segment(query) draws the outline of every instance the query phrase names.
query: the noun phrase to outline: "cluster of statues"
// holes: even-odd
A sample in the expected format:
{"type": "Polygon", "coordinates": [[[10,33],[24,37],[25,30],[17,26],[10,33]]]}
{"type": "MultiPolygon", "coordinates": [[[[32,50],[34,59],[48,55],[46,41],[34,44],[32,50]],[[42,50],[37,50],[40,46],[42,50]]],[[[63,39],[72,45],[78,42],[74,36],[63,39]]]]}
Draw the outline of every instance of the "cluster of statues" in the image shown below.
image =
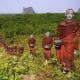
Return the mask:
{"type": "MultiPolygon", "coordinates": [[[[49,32],[46,32],[43,38],[42,42],[43,52],[45,60],[45,63],[46,65],[51,56],[51,49],[54,43],[56,51],[56,54],[57,60],[59,63],[60,65],[61,63],[61,70],[64,74],[65,73],[69,72],[72,68],[74,64],[73,63],[74,59],[74,55],[77,53],[79,40],[80,38],[80,26],[78,21],[77,23],[77,21],[73,19],[74,13],[73,9],[67,9],[65,15],[66,19],[59,23],[57,30],[57,35],[58,36],[54,37],[54,39],[51,37],[49,32]]],[[[33,56],[35,52],[35,42],[36,42],[34,37],[35,36],[31,35],[29,40],[29,44],[30,52],[33,56]]]]}
{"type": "MultiPolygon", "coordinates": [[[[49,63],[48,62],[51,57],[51,49],[54,43],[55,47],[57,60],[60,65],[61,63],[61,70],[64,74],[65,73],[69,72],[72,68],[74,64],[73,65],[74,58],[74,54],[76,54],[78,49],[78,45],[80,37],[80,26],[78,22],[73,19],[74,13],[73,9],[67,9],[65,15],[66,19],[59,23],[57,30],[57,36],[53,37],[55,38],[51,37],[50,32],[46,32],[42,40],[42,44],[43,52],[45,60],[45,65],[49,63]]],[[[36,40],[34,36],[35,35],[30,35],[30,37],[28,41],[28,45],[30,50],[30,54],[31,56],[35,56],[36,52],[35,45],[36,47],[36,40]]],[[[22,47],[20,47],[19,50],[21,54],[23,54],[24,48],[22,47]]],[[[11,49],[9,47],[5,45],[5,49],[8,51],[11,49]],[[7,50],[8,48],[9,50],[7,50]]]]}
{"type": "Polygon", "coordinates": [[[3,47],[5,52],[6,52],[11,55],[22,56],[23,52],[24,52],[24,48],[22,44],[18,44],[20,45],[18,46],[17,47],[15,43],[12,45],[7,44],[3,37],[2,36],[1,34],[0,37],[0,47],[3,47]]]}

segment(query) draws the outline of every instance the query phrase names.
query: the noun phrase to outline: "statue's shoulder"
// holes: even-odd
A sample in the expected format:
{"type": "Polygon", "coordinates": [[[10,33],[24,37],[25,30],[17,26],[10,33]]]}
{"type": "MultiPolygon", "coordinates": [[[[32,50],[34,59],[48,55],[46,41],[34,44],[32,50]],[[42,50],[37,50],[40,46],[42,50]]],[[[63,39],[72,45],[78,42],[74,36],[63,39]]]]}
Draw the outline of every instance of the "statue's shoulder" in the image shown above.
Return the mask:
{"type": "Polygon", "coordinates": [[[79,24],[79,22],[75,20],[73,20],[72,23],[75,24],[79,24]]]}

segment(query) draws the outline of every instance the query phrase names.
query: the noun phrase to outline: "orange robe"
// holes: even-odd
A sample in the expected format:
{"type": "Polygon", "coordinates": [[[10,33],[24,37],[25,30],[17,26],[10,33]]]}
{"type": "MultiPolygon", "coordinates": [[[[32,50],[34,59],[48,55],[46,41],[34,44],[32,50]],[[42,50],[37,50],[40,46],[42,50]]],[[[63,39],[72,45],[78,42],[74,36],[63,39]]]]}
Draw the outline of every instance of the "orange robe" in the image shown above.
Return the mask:
{"type": "Polygon", "coordinates": [[[53,44],[53,40],[52,37],[43,37],[42,45],[44,50],[44,58],[48,60],[50,59],[51,55],[51,48],[53,44]],[[46,46],[48,47],[45,47],[46,46]]]}
{"type": "Polygon", "coordinates": [[[70,68],[71,68],[72,64],[73,66],[74,54],[74,50],[77,49],[78,49],[78,44],[77,43],[78,41],[76,35],[77,37],[76,33],[78,32],[79,28],[79,26],[77,22],[73,20],[70,21],[70,22],[66,20],[64,21],[63,21],[59,24],[58,29],[58,33],[57,37],[58,37],[62,40],[61,49],[57,50],[56,51],[57,55],[56,53],[57,57],[58,60],[60,64],[61,63],[63,67],[70,68]]]}

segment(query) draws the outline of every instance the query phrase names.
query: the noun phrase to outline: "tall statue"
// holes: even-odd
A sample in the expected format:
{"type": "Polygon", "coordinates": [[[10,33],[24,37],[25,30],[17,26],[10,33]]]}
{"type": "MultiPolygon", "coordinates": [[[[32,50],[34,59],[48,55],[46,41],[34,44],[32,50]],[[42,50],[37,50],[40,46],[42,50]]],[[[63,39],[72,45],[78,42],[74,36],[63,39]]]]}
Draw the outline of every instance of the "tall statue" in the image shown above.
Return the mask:
{"type": "Polygon", "coordinates": [[[67,11],[66,9],[65,17],[66,15],[66,19],[59,23],[57,30],[57,36],[55,40],[55,44],[57,59],[58,61],[61,65],[61,70],[63,73],[67,73],[68,72],[72,69],[73,65],[74,55],[75,54],[77,53],[78,45],[78,33],[80,33],[80,27],[78,23],[78,22],[73,19],[74,13],[73,9],[68,9],[67,11]]]}

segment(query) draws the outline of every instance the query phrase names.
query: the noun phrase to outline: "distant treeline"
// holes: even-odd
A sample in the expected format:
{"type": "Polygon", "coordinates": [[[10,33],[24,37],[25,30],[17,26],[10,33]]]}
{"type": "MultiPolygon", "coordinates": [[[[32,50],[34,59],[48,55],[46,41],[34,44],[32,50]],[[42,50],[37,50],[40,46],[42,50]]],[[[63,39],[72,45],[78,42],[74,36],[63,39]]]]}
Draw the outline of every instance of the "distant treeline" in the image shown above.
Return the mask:
{"type": "MultiPolygon", "coordinates": [[[[54,14],[49,13],[45,14],[22,14],[12,15],[8,16],[10,15],[6,16],[4,15],[0,16],[0,33],[2,34],[7,38],[11,38],[15,36],[16,35],[30,35],[31,34],[40,35],[46,32],[46,31],[50,31],[53,36],[57,35],[56,34],[56,29],[59,22],[65,18],[64,14],[54,14]]],[[[75,17],[74,18],[79,21],[80,21],[80,14],[75,14],[75,17]]]]}

